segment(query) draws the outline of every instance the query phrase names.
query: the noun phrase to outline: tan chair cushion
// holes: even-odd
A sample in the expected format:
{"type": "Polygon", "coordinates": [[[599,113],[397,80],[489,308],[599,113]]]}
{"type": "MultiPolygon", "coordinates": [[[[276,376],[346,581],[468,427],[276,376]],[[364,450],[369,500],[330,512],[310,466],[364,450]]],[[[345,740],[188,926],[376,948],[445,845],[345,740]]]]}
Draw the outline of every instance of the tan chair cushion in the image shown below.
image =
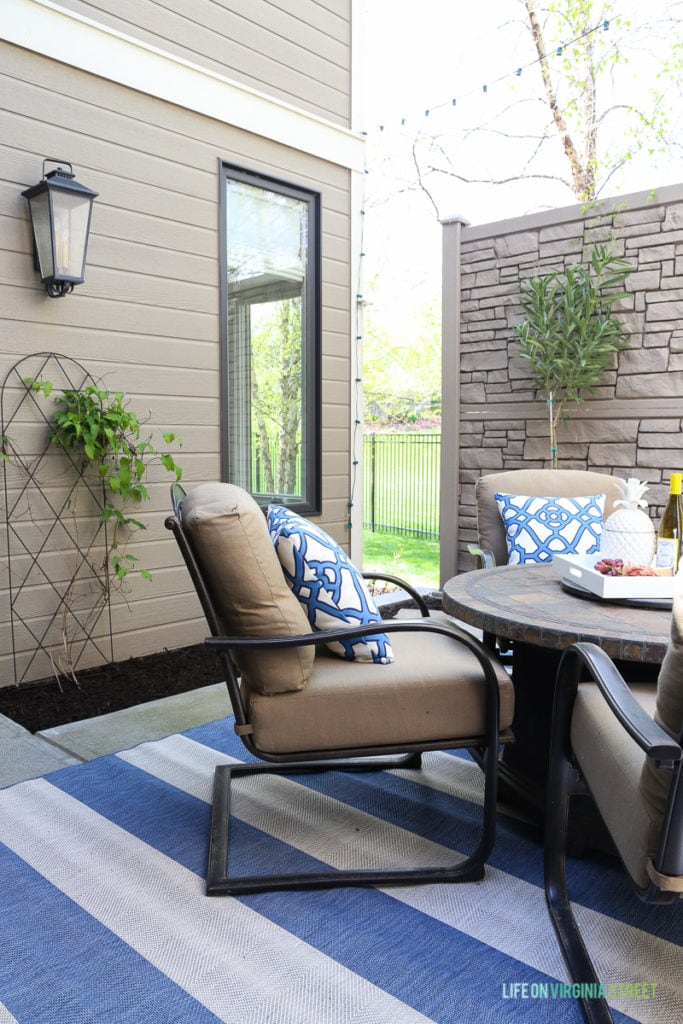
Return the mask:
{"type": "MultiPolygon", "coordinates": [[[[674,740],[680,741],[683,731],[683,592],[679,586],[674,596],[671,629],[671,640],[658,677],[656,704],[654,719],[674,740]]],[[[649,758],[643,768],[640,783],[641,791],[644,796],[662,816],[665,811],[671,775],[669,771],[656,768],[649,758]]]]}
{"type": "MultiPolygon", "coordinates": [[[[627,869],[637,885],[642,888],[648,885],[647,862],[657,851],[663,818],[643,795],[640,788],[641,773],[646,759],[644,753],[619,724],[595,684],[584,683],[579,686],[572,719],[571,736],[572,747],[601,814],[627,869]]],[[[655,698],[654,684],[630,687],[639,701],[651,713],[655,698]]]]}
{"type": "MultiPolygon", "coordinates": [[[[226,635],[259,637],[307,634],[311,631],[305,612],[287,584],[269,535],[263,512],[248,493],[235,485],[223,483],[199,485],[186,496],[182,508],[183,523],[226,635]]],[[[315,655],[312,646],[287,650],[241,653],[234,659],[253,690],[266,694],[300,690],[305,686],[311,673],[315,655]]]]}
{"type": "Polygon", "coordinates": [[[495,492],[500,492],[539,497],[572,497],[605,493],[604,519],[614,511],[614,501],[620,497],[616,478],[609,475],[577,470],[557,470],[532,469],[528,470],[513,470],[482,476],[477,482],[475,490],[477,505],[479,547],[493,551],[497,565],[507,564],[507,545],[503,522],[494,497],[495,492]]]}
{"type": "MultiPolygon", "coordinates": [[[[391,633],[396,657],[393,663],[381,666],[360,662],[344,662],[319,647],[311,679],[304,691],[267,698],[247,690],[248,716],[254,728],[253,740],[260,751],[272,753],[292,753],[323,749],[338,750],[387,745],[400,748],[401,744],[444,740],[444,747],[454,738],[484,735],[485,731],[484,710],[485,687],[483,673],[474,655],[450,638],[438,633],[391,633]]],[[[509,728],[512,721],[514,698],[511,680],[495,660],[500,682],[501,701],[500,728],[509,728]]]]}

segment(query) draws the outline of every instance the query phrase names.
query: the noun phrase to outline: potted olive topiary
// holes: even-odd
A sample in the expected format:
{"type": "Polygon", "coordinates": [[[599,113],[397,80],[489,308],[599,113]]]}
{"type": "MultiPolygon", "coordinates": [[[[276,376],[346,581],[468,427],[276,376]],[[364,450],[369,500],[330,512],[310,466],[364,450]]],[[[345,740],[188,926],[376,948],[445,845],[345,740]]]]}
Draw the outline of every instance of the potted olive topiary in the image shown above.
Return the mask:
{"type": "Polygon", "coordinates": [[[563,422],[567,403],[582,401],[584,392],[594,393],[604,374],[614,363],[615,353],[627,347],[624,327],[613,311],[615,304],[626,296],[623,286],[632,269],[626,260],[613,254],[604,246],[596,245],[592,251],[589,265],[575,264],[566,269],[531,278],[523,284],[521,303],[524,318],[514,329],[518,348],[513,357],[527,361],[535,388],[545,396],[548,409],[551,468],[558,467],[558,425],[563,422]]]}

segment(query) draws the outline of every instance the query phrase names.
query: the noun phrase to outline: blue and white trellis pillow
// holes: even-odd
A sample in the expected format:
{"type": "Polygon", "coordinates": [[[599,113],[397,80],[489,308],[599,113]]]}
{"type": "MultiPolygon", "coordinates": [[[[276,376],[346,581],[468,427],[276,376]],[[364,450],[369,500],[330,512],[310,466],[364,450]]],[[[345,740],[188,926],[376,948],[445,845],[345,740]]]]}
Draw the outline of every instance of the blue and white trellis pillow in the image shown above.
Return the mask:
{"type": "MultiPolygon", "coordinates": [[[[350,625],[380,622],[381,618],[362,576],[334,540],[316,525],[281,506],[270,505],[267,514],[268,528],[286,578],[293,591],[306,610],[310,624],[314,630],[332,629],[350,625]]],[[[393,652],[388,638],[384,632],[327,644],[328,649],[348,659],[386,664],[393,661],[393,652]]]]}
{"type": "Polygon", "coordinates": [[[534,497],[496,492],[495,499],[504,522],[508,552],[508,565],[551,561],[554,554],[591,554],[599,551],[606,494],[576,497],[534,497]]]}

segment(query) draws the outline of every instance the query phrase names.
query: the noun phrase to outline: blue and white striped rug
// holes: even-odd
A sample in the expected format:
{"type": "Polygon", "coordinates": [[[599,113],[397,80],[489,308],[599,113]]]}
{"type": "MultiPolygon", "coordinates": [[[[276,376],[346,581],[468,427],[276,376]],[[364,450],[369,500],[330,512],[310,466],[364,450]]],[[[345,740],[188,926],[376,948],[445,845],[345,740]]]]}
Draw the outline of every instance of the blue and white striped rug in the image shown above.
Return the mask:
{"type": "MultiPolygon", "coordinates": [[[[546,911],[542,886],[542,854],[536,835],[518,823],[501,816],[494,854],[481,883],[396,889],[263,894],[241,898],[206,898],[203,893],[213,767],[219,762],[244,759],[244,749],[224,720],[0,791],[0,1024],[210,1024],[412,1024],[511,1021],[581,1023],[579,1008],[565,991],[566,975],[546,911]]],[[[232,871],[258,871],[273,860],[288,869],[307,864],[443,863],[471,845],[482,791],[480,772],[466,757],[427,754],[422,772],[235,780],[232,871]]],[[[615,1020],[678,1024],[683,1020],[683,917],[680,908],[645,909],[632,895],[621,870],[607,858],[573,861],[570,874],[582,928],[602,980],[615,987],[615,1020]]]]}

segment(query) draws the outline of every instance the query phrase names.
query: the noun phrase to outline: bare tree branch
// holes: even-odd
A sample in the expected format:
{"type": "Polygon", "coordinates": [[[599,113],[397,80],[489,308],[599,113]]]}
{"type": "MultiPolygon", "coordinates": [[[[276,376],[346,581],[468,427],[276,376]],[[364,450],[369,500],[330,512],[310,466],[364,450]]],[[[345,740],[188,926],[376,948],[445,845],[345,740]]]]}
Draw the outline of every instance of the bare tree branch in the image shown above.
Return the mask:
{"type": "Polygon", "coordinates": [[[437,220],[440,219],[439,209],[431,193],[424,183],[424,176],[421,171],[416,151],[419,137],[415,139],[411,152],[417,176],[418,185],[428,199],[432,207],[437,220]]]}
{"type": "MultiPolygon", "coordinates": [[[[428,171],[437,171],[448,176],[469,184],[478,184],[501,185],[507,184],[521,180],[521,175],[517,174],[504,178],[482,178],[468,177],[453,171],[446,171],[439,168],[429,167],[428,171]]],[[[571,189],[571,182],[559,175],[533,173],[524,175],[524,180],[542,180],[555,181],[571,189]]]]}
{"type": "Polygon", "coordinates": [[[503,89],[494,89],[501,103],[478,104],[477,121],[441,130],[443,123],[431,118],[429,125],[435,131],[401,132],[406,149],[391,152],[393,163],[385,168],[383,183],[393,182],[393,193],[423,191],[434,211],[438,213],[440,176],[471,184],[504,185],[523,180],[558,182],[579,200],[595,198],[639,153],[666,151],[676,154],[681,147],[676,89],[683,93],[683,46],[680,42],[683,0],[669,0],[664,18],[660,12],[644,19],[637,29],[626,22],[621,25],[612,0],[518,0],[516,26],[525,34],[534,58],[524,65],[524,84],[511,95],[503,89]],[[634,83],[633,101],[624,91],[622,68],[631,61],[637,64],[643,82],[634,83]],[[525,70],[533,66],[540,72],[537,80],[525,70]],[[651,59],[641,65],[644,52],[651,59]],[[648,67],[648,78],[643,77],[643,66],[648,67]]]}
{"type": "Polygon", "coordinates": [[[570,166],[574,192],[582,198],[591,198],[594,186],[588,167],[583,166],[573,140],[564,114],[560,106],[552,83],[545,41],[534,0],[523,0],[529,19],[534,45],[538,56],[546,99],[570,166]]]}

